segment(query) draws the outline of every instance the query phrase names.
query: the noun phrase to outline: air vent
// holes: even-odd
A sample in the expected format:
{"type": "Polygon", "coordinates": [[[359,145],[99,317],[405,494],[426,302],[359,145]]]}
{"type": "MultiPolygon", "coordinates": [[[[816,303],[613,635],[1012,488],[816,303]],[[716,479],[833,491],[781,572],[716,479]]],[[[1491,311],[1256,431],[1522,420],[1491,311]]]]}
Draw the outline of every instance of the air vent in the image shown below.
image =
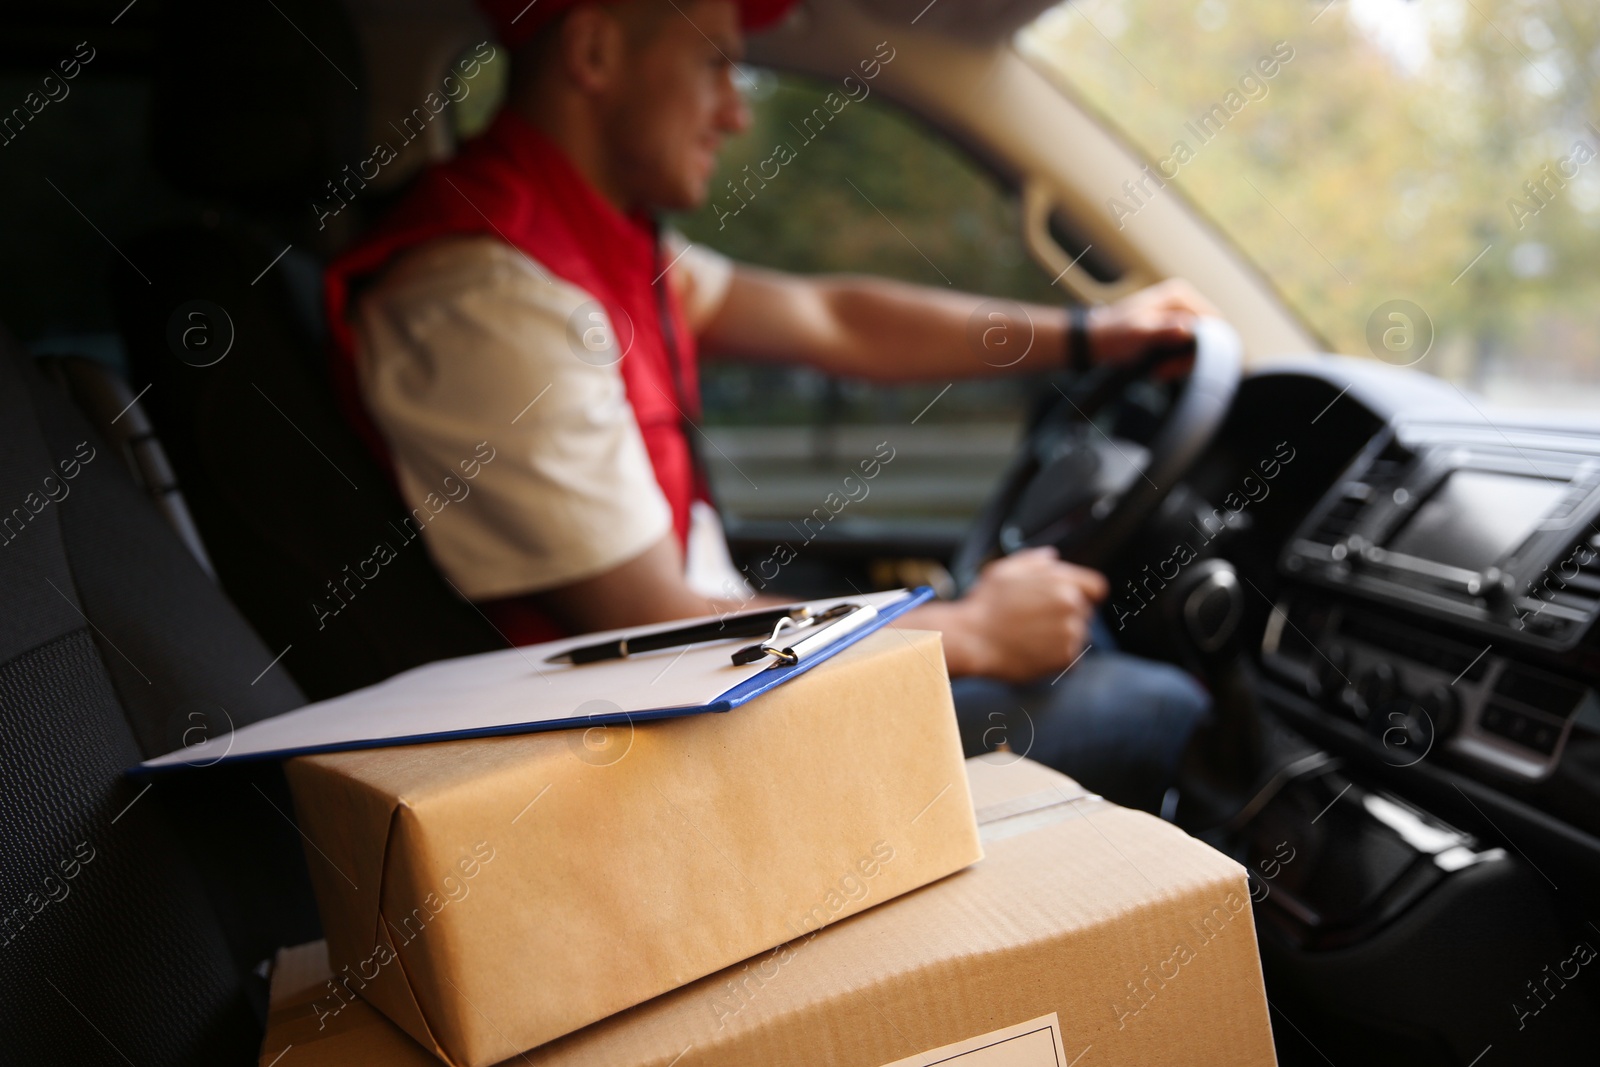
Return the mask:
{"type": "Polygon", "coordinates": [[[1411,453],[1398,443],[1390,442],[1361,472],[1342,486],[1339,498],[1317,524],[1307,539],[1320,544],[1332,545],[1341,541],[1355,530],[1362,511],[1368,501],[1391,494],[1400,483],[1412,458],[1411,453]]]}
{"type": "Polygon", "coordinates": [[[1374,493],[1388,493],[1398,486],[1412,458],[1411,454],[1399,444],[1390,443],[1371,463],[1363,479],[1371,488],[1374,493]]]}
{"type": "Polygon", "coordinates": [[[1600,535],[1592,536],[1586,533],[1557,560],[1551,563],[1529,589],[1527,596],[1566,608],[1586,616],[1600,608],[1600,535]]]}
{"type": "Polygon", "coordinates": [[[1343,495],[1322,518],[1307,539],[1324,545],[1332,545],[1341,541],[1354,529],[1362,509],[1370,494],[1365,484],[1353,483],[1343,487],[1343,495]]]}

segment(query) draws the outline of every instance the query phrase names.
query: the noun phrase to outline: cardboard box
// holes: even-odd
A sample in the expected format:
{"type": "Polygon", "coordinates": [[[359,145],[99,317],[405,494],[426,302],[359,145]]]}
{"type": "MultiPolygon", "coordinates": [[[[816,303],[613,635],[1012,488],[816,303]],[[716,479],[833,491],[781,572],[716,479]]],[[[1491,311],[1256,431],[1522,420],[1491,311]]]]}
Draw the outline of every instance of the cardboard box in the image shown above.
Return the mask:
{"type": "MultiPolygon", "coordinates": [[[[1266,1067],[1275,1061],[1244,869],[1160,820],[1091,797],[1065,777],[1022,759],[998,754],[967,762],[987,858],[960,873],[507,1061],[532,1067],[884,1067],[971,1064],[975,1067],[1147,1066],[1166,1062],[1201,1067],[1266,1067]]],[[[261,1067],[428,1067],[429,1054],[365,1005],[358,1002],[320,1028],[311,1004],[326,993],[327,968],[317,944],[284,952],[273,980],[272,1012],[261,1067]]]]}
{"type": "Polygon", "coordinates": [[[322,1015],[341,1014],[357,992],[441,1058],[460,1067],[481,1067],[545,1042],[965,867],[981,857],[938,634],[883,630],[735,711],[611,728],[612,746],[596,750],[579,730],[300,757],[287,767],[338,982],[314,1007],[322,1015]]]}

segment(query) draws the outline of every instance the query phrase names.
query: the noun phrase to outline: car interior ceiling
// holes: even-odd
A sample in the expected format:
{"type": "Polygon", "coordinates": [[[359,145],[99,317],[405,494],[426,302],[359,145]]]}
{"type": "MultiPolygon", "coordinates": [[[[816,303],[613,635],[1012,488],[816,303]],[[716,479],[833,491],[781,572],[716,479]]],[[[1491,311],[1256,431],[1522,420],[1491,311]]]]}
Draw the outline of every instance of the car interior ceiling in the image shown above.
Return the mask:
{"type": "MultiPolygon", "coordinates": [[[[342,417],[326,381],[320,268],[342,243],[383,212],[428,154],[448,147],[441,128],[323,227],[308,208],[349,161],[364,157],[378,108],[348,88],[351,79],[408,100],[419,56],[442,67],[483,29],[467,0],[430,9],[436,22],[406,30],[406,4],[285,0],[234,11],[192,0],[142,0],[100,38],[86,146],[19,140],[60,184],[27,190],[13,246],[39,250],[34,261],[0,263],[0,283],[22,295],[24,345],[0,328],[0,486],[11,500],[32,490],[32,471],[89,448],[79,490],[45,511],[0,561],[9,610],[0,617],[0,691],[27,715],[0,720],[0,814],[8,859],[77,846],[119,895],[88,909],[42,915],[48,935],[0,954],[0,1001],[18,1008],[5,1043],[18,1062],[97,1061],[104,1051],[70,1006],[81,997],[107,1005],[111,1041],[144,1062],[212,1064],[253,1059],[266,997],[258,965],[277,948],[320,933],[286,784],[276,766],[251,765],[206,779],[165,781],[148,797],[122,770],[144,758],[444,658],[505,647],[504,637],[451,587],[404,528],[407,511],[387,475],[342,417]],[[80,188],[120,184],[107,203],[118,248],[57,238],[80,188]],[[398,548],[381,584],[340,583],[380,540],[398,548]],[[204,355],[175,360],[172,336],[197,321],[210,333],[204,355]],[[373,70],[373,40],[391,41],[407,70],[373,70]]],[[[1179,821],[1247,866],[1263,892],[1258,912],[1269,995],[1340,1063],[1467,1064],[1452,1027],[1476,1034],[1521,988],[1479,981],[1485,969],[1532,978],[1588,932],[1570,887],[1600,886],[1600,834],[1592,810],[1598,732],[1572,725],[1568,771],[1537,782],[1458,761],[1396,768],[1313,652],[1332,640],[1348,651],[1334,671],[1380,670],[1379,647],[1454,662],[1436,622],[1398,600],[1363,614],[1344,593],[1316,596],[1284,579],[1285,552],[1347,483],[1377,493],[1389,424],[1418,409],[1472,421],[1436,381],[1374,368],[1285,365],[1248,373],[1212,447],[1129,545],[1128,559],[1153,559],[1215,508],[1259,458],[1322,419],[1320,443],[1297,454],[1298,476],[1228,528],[1205,565],[1125,635],[1127,648],[1183,663],[1217,694],[1217,721],[1192,754],[1179,821]],[[1467,857],[1453,870],[1417,845],[1421,825],[1467,857]],[[1262,874],[1291,838],[1303,858],[1278,881],[1262,874]],[[1263,657],[1263,633],[1283,638],[1263,657]]],[[[0,51],[6,74],[69,54],[100,6],[74,0],[12,17],[0,51]]],[[[943,534],[913,545],[865,536],[824,548],[796,572],[802,593],[869,575],[872,562],[894,554],[949,558],[955,545],[943,534]]],[[[927,25],[964,40],[1000,41],[1049,5],[1041,0],[944,3],[927,10],[927,25]]],[[[1553,1064],[1592,1044],[1600,991],[1546,1019],[1527,1045],[1553,1064]]],[[[1529,676],[1595,679],[1593,641],[1527,653],[1529,676]]],[[[926,0],[853,0],[863,12],[904,19],[926,0]]],[[[1322,1063],[1286,1033],[1278,1034],[1282,1063],[1322,1063]]],[[[1114,589],[1141,576],[1110,565],[1114,589]]]]}

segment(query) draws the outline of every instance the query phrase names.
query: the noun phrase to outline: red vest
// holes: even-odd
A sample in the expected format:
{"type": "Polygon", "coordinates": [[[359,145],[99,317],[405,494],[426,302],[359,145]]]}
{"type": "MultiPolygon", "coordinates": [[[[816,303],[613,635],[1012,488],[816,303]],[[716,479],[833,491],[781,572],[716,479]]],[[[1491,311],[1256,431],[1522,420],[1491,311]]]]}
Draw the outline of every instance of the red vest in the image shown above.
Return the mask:
{"type": "MultiPolygon", "coordinates": [[[[380,460],[389,466],[388,448],[361,401],[357,378],[355,341],[348,317],[353,287],[375,276],[398,255],[440,238],[472,234],[491,234],[524,251],[549,273],[585,291],[604,307],[625,357],[619,362],[622,380],[658,482],[669,504],[679,545],[686,547],[691,501],[702,492],[683,421],[699,414],[694,338],[666,281],[655,230],[648,217],[623,215],[599,195],[552,142],[522,119],[504,110],[488,130],[453,158],[424,172],[393,213],[327,269],[324,289],[333,344],[333,381],[344,411],[380,460]]],[[[561,637],[563,631],[524,597],[483,604],[494,623],[516,644],[561,637]]],[[[568,336],[582,337],[582,324],[568,336]]]]}

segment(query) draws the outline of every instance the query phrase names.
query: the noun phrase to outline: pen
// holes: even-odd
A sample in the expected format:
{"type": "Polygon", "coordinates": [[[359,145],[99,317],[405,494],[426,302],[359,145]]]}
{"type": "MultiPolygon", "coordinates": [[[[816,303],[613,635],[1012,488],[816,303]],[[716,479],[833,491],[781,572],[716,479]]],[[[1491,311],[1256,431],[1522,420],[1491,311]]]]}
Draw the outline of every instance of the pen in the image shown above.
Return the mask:
{"type": "Polygon", "coordinates": [[[575,648],[547,657],[546,663],[570,663],[576,665],[626,658],[635,654],[729,638],[769,635],[783,619],[798,623],[810,620],[810,610],[805,604],[740,614],[713,621],[647,634],[618,638],[575,648]]]}

